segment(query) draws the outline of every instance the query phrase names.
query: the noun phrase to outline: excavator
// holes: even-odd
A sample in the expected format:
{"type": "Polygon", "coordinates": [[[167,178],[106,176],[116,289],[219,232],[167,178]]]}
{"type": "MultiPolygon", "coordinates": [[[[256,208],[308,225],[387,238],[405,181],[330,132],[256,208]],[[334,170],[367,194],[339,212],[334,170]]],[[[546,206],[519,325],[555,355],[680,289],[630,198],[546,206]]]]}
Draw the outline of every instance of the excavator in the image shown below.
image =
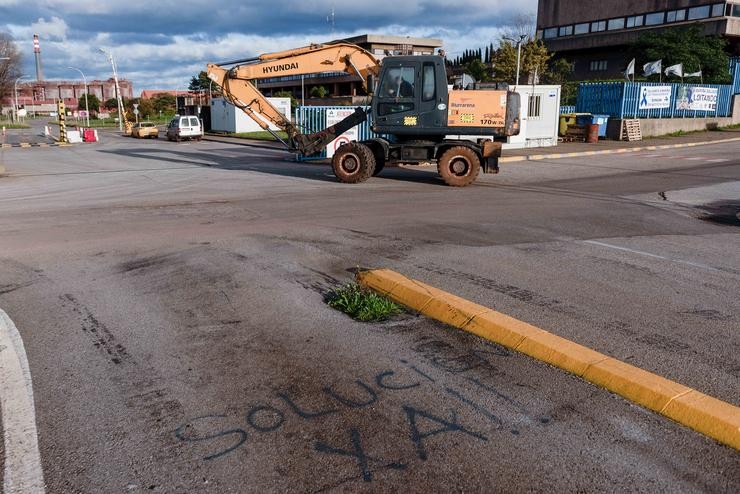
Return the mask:
{"type": "Polygon", "coordinates": [[[461,187],[474,183],[482,167],[485,173],[497,173],[503,137],[519,134],[519,94],[506,90],[480,88],[457,90],[449,88],[444,57],[439,55],[412,55],[386,56],[380,60],[363,48],[347,42],[333,42],[261,55],[257,57],[207,66],[207,76],[220,87],[225,98],[248,115],[262,128],[269,131],[291,151],[310,156],[320,151],[336,138],[353,127],[370,119],[372,131],[378,136],[370,139],[345,143],[337,149],[332,159],[332,168],[337,179],[344,183],[359,183],[379,174],[387,165],[436,163],[439,174],[447,185],[461,187]],[[305,133],[270,103],[256,85],[260,79],[321,73],[342,72],[359,77],[370,100],[369,111],[358,106],[351,115],[338,123],[316,133],[305,133]],[[287,142],[270,129],[270,123],[286,132],[287,142]]]}

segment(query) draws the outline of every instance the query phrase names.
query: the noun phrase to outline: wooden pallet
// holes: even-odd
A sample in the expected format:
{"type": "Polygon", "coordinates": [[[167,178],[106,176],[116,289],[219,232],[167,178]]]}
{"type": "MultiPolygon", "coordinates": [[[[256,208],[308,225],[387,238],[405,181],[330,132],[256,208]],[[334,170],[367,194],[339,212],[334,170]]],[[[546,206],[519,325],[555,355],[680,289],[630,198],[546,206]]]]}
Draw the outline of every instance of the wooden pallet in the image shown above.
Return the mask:
{"type": "Polygon", "coordinates": [[[586,134],[586,130],[585,126],[572,125],[568,127],[565,135],[562,138],[563,142],[585,142],[586,134]]]}
{"type": "Polygon", "coordinates": [[[620,140],[635,141],[641,141],[642,139],[640,121],[637,119],[626,119],[622,121],[622,126],[620,132],[620,140]]]}

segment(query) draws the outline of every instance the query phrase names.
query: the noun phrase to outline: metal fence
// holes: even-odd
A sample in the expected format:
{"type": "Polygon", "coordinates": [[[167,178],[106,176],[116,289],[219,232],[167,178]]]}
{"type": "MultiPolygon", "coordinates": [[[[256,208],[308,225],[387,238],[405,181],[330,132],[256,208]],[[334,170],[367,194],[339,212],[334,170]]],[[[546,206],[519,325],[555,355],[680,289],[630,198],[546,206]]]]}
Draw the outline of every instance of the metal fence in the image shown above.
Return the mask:
{"type": "MultiPolygon", "coordinates": [[[[336,109],[341,110],[351,109],[356,107],[338,106],[297,106],[295,113],[295,122],[301,132],[309,134],[321,131],[327,127],[326,118],[326,110],[336,109]]],[[[364,140],[379,136],[371,130],[371,115],[369,115],[367,120],[358,126],[358,140],[364,140]]],[[[319,153],[311,156],[298,156],[298,160],[322,159],[326,158],[326,148],[319,153]]],[[[366,111],[370,108],[366,106],[361,106],[366,111]]]]}
{"type": "Polygon", "coordinates": [[[575,113],[576,111],[576,106],[572,105],[568,105],[570,106],[560,106],[560,114],[566,114],[575,113]]]}
{"type": "Polygon", "coordinates": [[[732,85],[667,83],[622,82],[584,83],[579,85],[576,112],[584,112],[609,115],[614,118],[689,118],[726,117],[731,115],[733,95],[737,93],[734,89],[736,84],[740,90],[740,81],[735,77],[736,82],[732,85]],[[699,87],[718,88],[716,111],[677,109],[675,104],[678,90],[681,86],[690,87],[699,87]],[[669,108],[655,109],[639,109],[640,90],[641,86],[671,86],[671,96],[669,108]]]}

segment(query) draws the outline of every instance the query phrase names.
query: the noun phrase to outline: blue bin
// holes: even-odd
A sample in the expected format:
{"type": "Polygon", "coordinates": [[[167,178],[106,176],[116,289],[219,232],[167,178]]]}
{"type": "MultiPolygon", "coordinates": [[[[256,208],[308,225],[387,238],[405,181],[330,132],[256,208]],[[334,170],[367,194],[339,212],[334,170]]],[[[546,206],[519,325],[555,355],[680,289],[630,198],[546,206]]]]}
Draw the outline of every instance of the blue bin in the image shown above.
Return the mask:
{"type": "Polygon", "coordinates": [[[599,126],[598,137],[606,137],[607,130],[607,126],[609,115],[597,114],[584,114],[578,116],[576,120],[577,125],[585,126],[588,125],[595,124],[599,126]]]}

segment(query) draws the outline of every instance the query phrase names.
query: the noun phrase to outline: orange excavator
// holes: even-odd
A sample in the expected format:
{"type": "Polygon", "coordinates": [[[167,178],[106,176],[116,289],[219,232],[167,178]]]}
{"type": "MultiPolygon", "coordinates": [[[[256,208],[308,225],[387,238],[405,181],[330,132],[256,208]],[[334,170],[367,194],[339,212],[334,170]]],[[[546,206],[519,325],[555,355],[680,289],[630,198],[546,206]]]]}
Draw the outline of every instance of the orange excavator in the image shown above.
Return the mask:
{"type": "Polygon", "coordinates": [[[370,118],[371,128],[378,136],[367,140],[349,142],[339,147],[332,158],[333,171],[338,180],[345,183],[358,183],[380,173],[385,166],[436,162],[440,176],[450,186],[464,186],[474,182],[482,167],[485,173],[497,173],[501,147],[500,139],[519,133],[519,95],[515,92],[493,89],[449,90],[444,58],[437,55],[386,56],[381,60],[359,46],[343,42],[337,42],[260,55],[255,58],[217,64],[208,64],[207,76],[222,89],[224,97],[247,114],[266,131],[273,124],[287,133],[288,138],[285,142],[272,132],[289,150],[308,156],[320,151],[341,134],[370,118]],[[286,116],[279,112],[256,87],[255,82],[261,79],[322,73],[343,72],[359,77],[371,101],[369,110],[358,107],[349,117],[317,133],[305,134],[286,116]],[[471,136],[475,140],[458,138],[453,136],[471,136]]]}

